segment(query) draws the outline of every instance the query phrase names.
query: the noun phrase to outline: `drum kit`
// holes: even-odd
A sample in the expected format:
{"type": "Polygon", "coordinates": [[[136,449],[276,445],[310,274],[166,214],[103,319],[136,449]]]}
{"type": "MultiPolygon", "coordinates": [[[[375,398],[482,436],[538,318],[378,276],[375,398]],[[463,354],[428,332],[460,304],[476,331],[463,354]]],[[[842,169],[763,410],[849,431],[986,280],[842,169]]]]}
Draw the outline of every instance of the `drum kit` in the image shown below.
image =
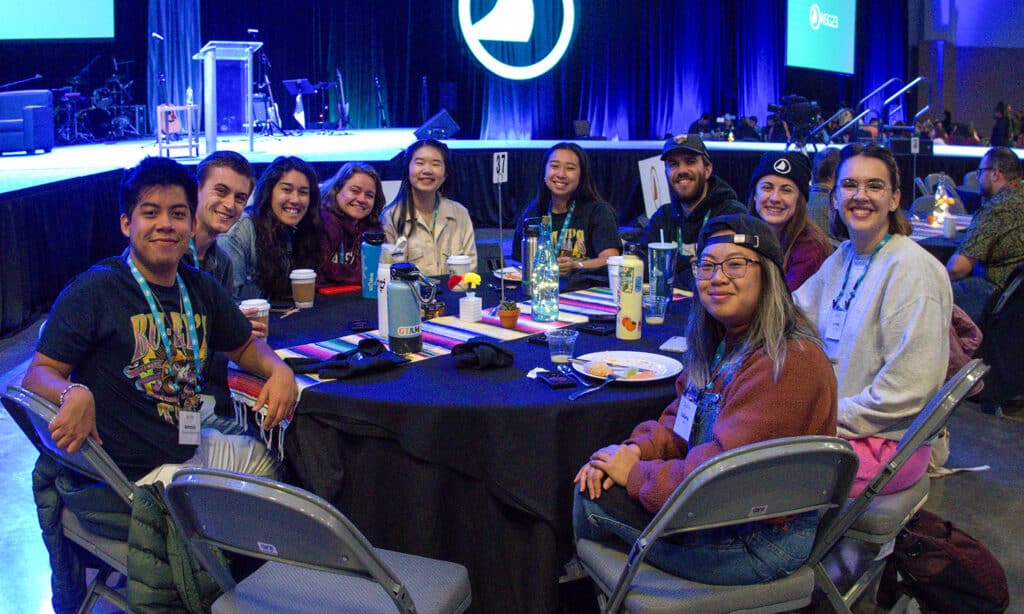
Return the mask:
{"type": "Polygon", "coordinates": [[[74,77],[68,81],[66,86],[53,91],[57,104],[57,135],[60,142],[67,144],[75,144],[124,139],[141,136],[136,124],[141,119],[137,111],[138,105],[134,105],[131,90],[134,83],[127,75],[127,66],[134,60],[120,61],[113,57],[114,73],[102,82],[102,86],[92,89],[91,95],[77,90],[87,89],[91,82],[86,76],[97,58],[95,58],[74,77]]]}

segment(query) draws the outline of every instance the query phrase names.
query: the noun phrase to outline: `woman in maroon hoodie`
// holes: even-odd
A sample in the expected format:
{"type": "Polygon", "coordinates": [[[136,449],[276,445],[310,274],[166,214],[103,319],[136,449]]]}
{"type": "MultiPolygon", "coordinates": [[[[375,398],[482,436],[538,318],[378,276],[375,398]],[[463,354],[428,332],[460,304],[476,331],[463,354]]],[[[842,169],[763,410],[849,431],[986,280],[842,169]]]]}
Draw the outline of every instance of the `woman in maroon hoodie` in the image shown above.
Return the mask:
{"type": "Polygon", "coordinates": [[[320,285],[361,285],[361,245],[363,232],[383,232],[379,219],[385,200],[380,177],[372,167],[363,162],[349,162],[342,166],[335,175],[321,186],[321,213],[324,231],[321,235],[320,264],[317,270],[317,280],[320,285]]]}

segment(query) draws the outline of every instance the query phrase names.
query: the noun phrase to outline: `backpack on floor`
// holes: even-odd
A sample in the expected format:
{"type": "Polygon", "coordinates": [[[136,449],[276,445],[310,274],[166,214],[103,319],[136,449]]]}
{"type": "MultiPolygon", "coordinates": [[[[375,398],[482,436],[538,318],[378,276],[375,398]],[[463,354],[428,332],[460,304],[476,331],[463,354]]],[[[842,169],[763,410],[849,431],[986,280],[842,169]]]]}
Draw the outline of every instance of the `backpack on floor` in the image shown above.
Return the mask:
{"type": "Polygon", "coordinates": [[[1001,565],[984,545],[949,522],[926,510],[920,510],[896,538],[894,551],[888,559],[877,594],[877,604],[891,609],[902,592],[912,596],[925,611],[944,612],[1002,613],[1010,605],[1007,577],[1001,565]]]}

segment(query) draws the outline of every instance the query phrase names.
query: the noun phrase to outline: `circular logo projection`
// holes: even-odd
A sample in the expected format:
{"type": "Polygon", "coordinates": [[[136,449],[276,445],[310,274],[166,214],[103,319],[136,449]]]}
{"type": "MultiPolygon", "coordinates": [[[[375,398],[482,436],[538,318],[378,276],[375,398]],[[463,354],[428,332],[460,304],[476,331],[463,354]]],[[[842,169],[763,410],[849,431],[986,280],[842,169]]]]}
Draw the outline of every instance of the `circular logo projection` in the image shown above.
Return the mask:
{"type": "Polygon", "coordinates": [[[524,43],[529,42],[533,34],[535,23],[534,0],[498,0],[488,14],[473,23],[470,7],[471,0],[458,0],[458,15],[460,30],[470,50],[479,62],[492,73],[504,78],[514,80],[525,80],[537,77],[547,72],[561,60],[570,45],[575,23],[575,11],[574,0],[561,0],[563,18],[559,34],[552,49],[543,57],[531,64],[525,65],[512,65],[498,59],[485,48],[481,41],[524,43]]]}

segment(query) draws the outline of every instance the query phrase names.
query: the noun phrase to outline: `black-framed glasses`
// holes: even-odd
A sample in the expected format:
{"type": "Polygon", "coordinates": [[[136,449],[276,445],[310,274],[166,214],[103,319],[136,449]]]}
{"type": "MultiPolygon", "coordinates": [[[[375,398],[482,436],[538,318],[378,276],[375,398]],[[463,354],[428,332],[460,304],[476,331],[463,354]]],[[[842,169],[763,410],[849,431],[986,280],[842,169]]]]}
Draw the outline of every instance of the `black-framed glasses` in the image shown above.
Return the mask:
{"type": "Polygon", "coordinates": [[[757,260],[739,256],[727,258],[727,259],[720,263],[709,260],[704,260],[696,261],[691,264],[693,274],[696,279],[701,280],[708,280],[712,278],[716,270],[720,268],[728,279],[737,279],[745,277],[749,264],[760,264],[757,260]]]}

